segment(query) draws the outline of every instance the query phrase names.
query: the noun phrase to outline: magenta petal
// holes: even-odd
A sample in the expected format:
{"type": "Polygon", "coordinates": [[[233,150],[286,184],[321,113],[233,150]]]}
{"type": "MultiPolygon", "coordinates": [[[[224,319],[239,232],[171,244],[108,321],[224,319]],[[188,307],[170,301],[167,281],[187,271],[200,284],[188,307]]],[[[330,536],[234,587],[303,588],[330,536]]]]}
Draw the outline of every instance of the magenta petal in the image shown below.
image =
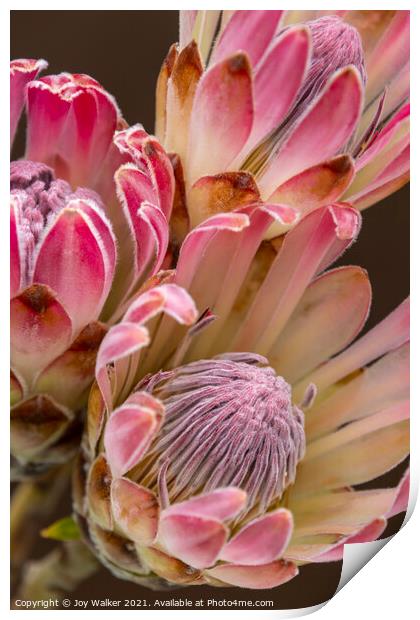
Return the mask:
{"type": "Polygon", "coordinates": [[[43,60],[27,59],[11,60],[10,67],[10,140],[12,145],[17,126],[24,105],[25,91],[26,85],[35,78],[40,71],[47,67],[47,63],[43,60]]]}
{"type": "Polygon", "coordinates": [[[288,544],[292,533],[293,525],[292,514],[287,510],[281,509],[265,515],[250,522],[244,527],[226,544],[221,553],[220,558],[228,562],[254,566],[270,563],[279,558],[288,544]]]}
{"type": "MultiPolygon", "coordinates": [[[[147,134],[141,125],[135,125],[115,134],[114,141],[121,153],[129,154],[130,160],[146,172],[154,190],[154,194],[148,197],[144,196],[143,199],[159,206],[168,221],[171,213],[174,195],[175,185],[173,169],[169,157],[155,137],[147,134]]],[[[144,181],[140,185],[142,195],[146,190],[144,181]]]]}
{"type": "Polygon", "coordinates": [[[148,407],[142,407],[132,404],[121,406],[113,412],[105,427],[104,442],[106,454],[113,476],[118,477],[122,476],[139,462],[151,443],[159,422],[155,410],[148,407]]]}
{"type": "Polygon", "coordinates": [[[71,182],[75,185],[82,185],[93,186],[112,141],[113,135],[116,128],[119,111],[113,98],[100,87],[93,87],[82,88],[72,101],[70,112],[64,133],[61,138],[61,151],[71,168],[71,182]]]}
{"type": "Polygon", "coordinates": [[[170,554],[195,568],[204,568],[214,565],[227,538],[227,529],[220,521],[195,515],[185,514],[167,514],[163,513],[159,525],[159,540],[170,554]]]}
{"type": "Polygon", "coordinates": [[[253,109],[251,69],[246,55],[239,53],[215,65],[205,73],[198,84],[191,113],[190,136],[186,168],[189,176],[187,181],[190,185],[201,176],[208,175],[225,170],[241,150],[250,134],[253,120],[253,109]]]}
{"type": "Polygon", "coordinates": [[[216,63],[224,59],[228,56],[240,50],[246,52],[254,66],[259,61],[276,32],[277,26],[283,11],[263,10],[237,10],[230,19],[222,33],[215,47],[211,60],[212,64],[216,63]]]}
{"type": "Polygon", "coordinates": [[[43,162],[48,164],[54,166],[57,144],[65,123],[70,106],[69,101],[60,98],[46,81],[36,80],[29,84],[27,90],[28,119],[27,124],[26,159],[43,162]]]}
{"type": "Polygon", "coordinates": [[[211,576],[219,580],[238,587],[253,589],[262,589],[273,588],[289,581],[298,574],[298,569],[295,564],[280,560],[268,564],[257,566],[248,566],[232,564],[222,564],[206,571],[211,576]]]}
{"type": "Polygon", "coordinates": [[[131,164],[126,164],[117,171],[115,178],[118,193],[134,238],[136,250],[135,261],[135,279],[144,278],[155,274],[162,264],[168,244],[168,226],[165,216],[159,207],[155,206],[160,200],[149,176],[131,164]]]}
{"type": "Polygon", "coordinates": [[[326,85],[324,89],[291,131],[285,143],[281,145],[269,163],[259,182],[263,197],[269,197],[278,186],[305,169],[330,158],[337,154],[351,137],[359,119],[361,111],[363,96],[363,89],[359,71],[351,66],[336,72],[326,85]]]}
{"type": "Polygon", "coordinates": [[[30,385],[36,374],[40,373],[52,360],[65,351],[71,342],[72,326],[71,320],[65,310],[48,287],[40,285],[33,285],[21,292],[21,294],[11,300],[11,352],[12,364],[30,385]]]}
{"type": "Polygon", "coordinates": [[[222,520],[234,518],[244,507],[246,503],[247,494],[239,488],[233,487],[228,487],[200,495],[184,502],[174,504],[165,512],[168,514],[188,514],[222,520]]]}
{"type": "Polygon", "coordinates": [[[75,332],[98,317],[111,285],[115,259],[108,251],[112,246],[110,226],[98,209],[91,216],[89,212],[93,208],[85,201],[75,200],[68,203],[67,207],[62,210],[45,234],[39,248],[35,261],[33,281],[46,284],[56,291],[58,298],[72,318],[75,332]],[[106,227],[107,237],[104,241],[101,233],[106,227]],[[98,229],[95,225],[93,216],[98,222],[98,229]]]}
{"type": "Polygon", "coordinates": [[[27,158],[47,163],[54,167],[57,175],[67,180],[73,185],[93,187],[109,149],[120,114],[113,98],[101,86],[97,81],[87,75],[62,73],[58,75],[51,75],[31,83],[28,88],[28,125],[27,158]]]}

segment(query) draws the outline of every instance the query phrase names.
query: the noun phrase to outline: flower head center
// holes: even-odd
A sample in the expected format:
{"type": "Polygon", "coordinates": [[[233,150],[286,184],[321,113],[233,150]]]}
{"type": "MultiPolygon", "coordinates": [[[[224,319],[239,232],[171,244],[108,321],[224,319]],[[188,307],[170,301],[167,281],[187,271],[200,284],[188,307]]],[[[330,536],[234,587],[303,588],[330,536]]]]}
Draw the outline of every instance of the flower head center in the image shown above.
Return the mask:
{"type": "Polygon", "coordinates": [[[264,358],[250,354],[230,354],[213,359],[194,362],[162,375],[162,380],[150,381],[148,389],[164,402],[166,411],[165,422],[153,450],[153,460],[145,474],[148,484],[156,482],[159,468],[167,463],[166,475],[170,500],[180,500],[197,493],[225,486],[237,486],[248,492],[248,508],[254,507],[261,513],[274,501],[280,498],[285,488],[294,480],[297,463],[303,456],[305,445],[302,412],[291,404],[291,387],[270,368],[264,358]]]}

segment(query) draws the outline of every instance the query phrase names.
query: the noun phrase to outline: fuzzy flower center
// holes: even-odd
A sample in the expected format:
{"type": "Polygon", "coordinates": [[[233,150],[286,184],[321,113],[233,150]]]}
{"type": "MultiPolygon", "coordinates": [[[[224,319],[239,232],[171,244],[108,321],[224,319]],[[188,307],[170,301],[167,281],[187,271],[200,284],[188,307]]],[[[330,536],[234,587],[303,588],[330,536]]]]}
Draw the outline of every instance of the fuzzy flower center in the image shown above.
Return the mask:
{"type": "Polygon", "coordinates": [[[90,199],[103,208],[99,196],[89,189],[79,188],[74,192],[71,187],[65,180],[55,179],[53,170],[44,164],[25,160],[11,162],[10,177],[10,189],[11,199],[15,201],[17,211],[19,239],[20,246],[25,266],[27,278],[29,278],[33,265],[33,257],[37,246],[42,238],[44,232],[64,207],[68,205],[71,200],[90,199]]]}
{"type": "Polygon", "coordinates": [[[165,404],[166,414],[164,424],[142,477],[144,482],[155,485],[161,465],[167,467],[166,478],[170,499],[179,501],[195,494],[227,486],[238,486],[248,493],[248,507],[263,513],[271,503],[280,498],[284,490],[294,480],[298,461],[303,457],[305,442],[302,412],[291,403],[291,387],[269,367],[264,357],[250,354],[228,354],[214,359],[195,362],[150,379],[147,386],[165,404]]]}

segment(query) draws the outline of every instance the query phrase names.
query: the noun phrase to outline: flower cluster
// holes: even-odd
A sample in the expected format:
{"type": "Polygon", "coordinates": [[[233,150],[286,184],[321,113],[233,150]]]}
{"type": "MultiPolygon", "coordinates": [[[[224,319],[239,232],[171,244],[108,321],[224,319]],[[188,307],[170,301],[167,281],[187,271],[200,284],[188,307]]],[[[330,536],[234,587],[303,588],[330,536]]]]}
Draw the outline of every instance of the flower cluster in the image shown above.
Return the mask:
{"type": "Polygon", "coordinates": [[[269,589],[294,578],[301,564],[340,560],[346,543],[374,540],[384,531],[388,518],[404,510],[408,500],[408,472],[395,488],[359,488],[403,462],[409,451],[408,365],[409,307],[407,299],[371,331],[362,333],[371,305],[371,287],[366,272],[357,266],[333,267],[335,260],[358,238],[362,210],[401,186],[408,179],[408,12],[187,11],[181,13],[180,44],[171,48],[157,80],[156,139],[138,125],[128,128],[113,98],[90,76],[64,74],[36,79],[43,61],[15,61],[11,67],[12,136],[26,100],[28,128],[25,159],[11,164],[12,323],[12,452],[20,475],[66,460],[79,442],[80,414],[87,404],[87,417],[73,482],[74,514],[87,545],[115,575],[154,588],[204,584],[269,589]]]}

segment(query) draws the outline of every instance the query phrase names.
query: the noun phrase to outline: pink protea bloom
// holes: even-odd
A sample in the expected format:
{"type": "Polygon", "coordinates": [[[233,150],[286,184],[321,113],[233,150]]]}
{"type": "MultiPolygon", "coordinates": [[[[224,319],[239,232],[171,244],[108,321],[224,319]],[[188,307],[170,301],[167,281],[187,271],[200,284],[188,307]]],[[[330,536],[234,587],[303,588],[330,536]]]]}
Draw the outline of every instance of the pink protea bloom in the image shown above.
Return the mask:
{"type": "Polygon", "coordinates": [[[279,221],[267,233],[268,238],[278,235],[296,224],[296,216],[343,198],[362,210],[400,188],[409,178],[409,110],[408,105],[409,11],[341,11],[336,15],[313,12],[252,11],[181,11],[179,48],[173,45],[162,67],[157,86],[156,132],[166,149],[179,156],[177,180],[185,199],[179,207],[179,216],[185,223],[176,230],[179,237],[211,215],[258,201],[287,205],[297,211],[294,217],[279,221]],[[388,15],[377,19],[378,12],[388,15]]]}
{"type": "Polygon", "coordinates": [[[29,472],[67,458],[78,442],[79,410],[85,405],[88,391],[94,377],[95,360],[99,345],[110,324],[114,323],[147,280],[161,269],[168,243],[168,222],[173,202],[174,182],[170,161],[156,139],[147,135],[141,126],[127,127],[113,98],[95,80],[85,75],[60,74],[35,79],[39,70],[45,67],[45,61],[19,60],[11,62],[11,134],[13,138],[25,99],[27,103],[27,141],[25,158],[11,164],[11,273],[12,449],[17,470],[29,472]]]}
{"type": "Polygon", "coordinates": [[[310,211],[284,236],[278,249],[264,240],[268,229],[283,216],[282,206],[257,204],[211,217],[188,234],[180,248],[176,271],[165,284],[148,289],[130,305],[120,323],[109,330],[100,346],[96,367],[96,380],[89,401],[86,431],[74,480],[74,511],[85,537],[101,561],[116,575],[156,589],[177,585],[200,585],[270,588],[286,582],[298,574],[298,564],[340,560],[346,543],[374,540],[382,533],[389,517],[405,509],[408,495],[407,474],[395,488],[360,489],[359,485],[378,478],[399,464],[409,451],[408,394],[408,300],[375,327],[357,339],[367,319],[371,302],[371,287],[365,271],[354,266],[327,269],[357,236],[360,225],[360,212],[342,203],[310,211]]]}

